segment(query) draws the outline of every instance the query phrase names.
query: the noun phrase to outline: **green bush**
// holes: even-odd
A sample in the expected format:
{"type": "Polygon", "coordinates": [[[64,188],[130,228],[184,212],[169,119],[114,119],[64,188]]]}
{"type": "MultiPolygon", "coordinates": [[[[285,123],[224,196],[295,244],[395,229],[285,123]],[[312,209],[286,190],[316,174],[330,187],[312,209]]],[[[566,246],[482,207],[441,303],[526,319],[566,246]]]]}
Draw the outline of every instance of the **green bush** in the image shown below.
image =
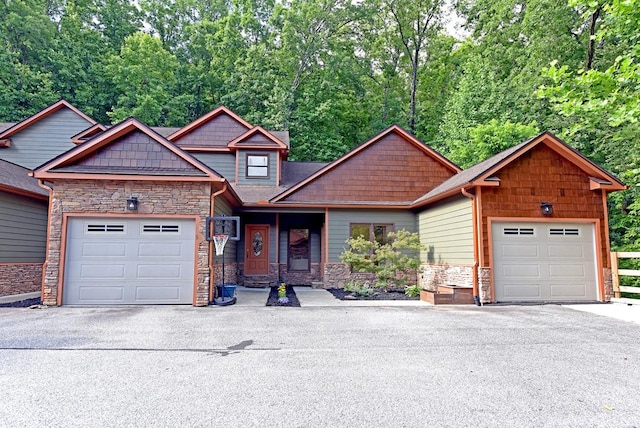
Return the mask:
{"type": "Polygon", "coordinates": [[[419,297],[420,295],[420,291],[423,288],[418,285],[411,285],[405,287],[405,294],[409,297],[419,297]]]}
{"type": "Polygon", "coordinates": [[[355,296],[360,297],[370,297],[374,295],[375,291],[370,287],[368,285],[359,283],[360,282],[349,282],[344,285],[344,290],[351,293],[355,296]]]}
{"type": "Polygon", "coordinates": [[[419,252],[425,247],[420,244],[419,234],[403,230],[388,233],[386,243],[372,242],[361,237],[350,238],[346,241],[348,248],[340,256],[341,260],[351,266],[352,271],[373,273],[376,278],[375,287],[383,289],[386,293],[389,287],[403,288],[407,280],[406,276],[418,270],[420,265],[419,252]]]}

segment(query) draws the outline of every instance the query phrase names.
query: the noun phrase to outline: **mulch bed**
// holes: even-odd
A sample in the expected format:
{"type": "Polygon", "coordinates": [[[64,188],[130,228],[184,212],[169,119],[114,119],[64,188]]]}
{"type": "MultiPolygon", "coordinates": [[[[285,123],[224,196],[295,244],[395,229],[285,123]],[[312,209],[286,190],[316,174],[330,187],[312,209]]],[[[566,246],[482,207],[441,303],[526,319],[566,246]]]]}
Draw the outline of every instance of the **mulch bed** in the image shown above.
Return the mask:
{"type": "Polygon", "coordinates": [[[270,293],[267,301],[266,306],[275,306],[296,307],[300,307],[300,303],[298,299],[292,286],[286,286],[286,296],[290,301],[286,303],[282,303],[278,302],[278,287],[271,287],[270,293]]]}
{"type": "Polygon", "coordinates": [[[28,299],[20,301],[13,302],[7,303],[2,303],[1,302],[0,307],[30,307],[36,305],[40,305],[41,303],[41,299],[39,298],[34,298],[32,299],[28,299]]]}
{"type": "Polygon", "coordinates": [[[404,291],[398,291],[390,290],[386,292],[381,291],[377,291],[371,296],[358,296],[354,295],[350,292],[348,292],[343,289],[327,289],[336,298],[342,300],[419,300],[419,297],[410,297],[405,294],[404,291]]]}

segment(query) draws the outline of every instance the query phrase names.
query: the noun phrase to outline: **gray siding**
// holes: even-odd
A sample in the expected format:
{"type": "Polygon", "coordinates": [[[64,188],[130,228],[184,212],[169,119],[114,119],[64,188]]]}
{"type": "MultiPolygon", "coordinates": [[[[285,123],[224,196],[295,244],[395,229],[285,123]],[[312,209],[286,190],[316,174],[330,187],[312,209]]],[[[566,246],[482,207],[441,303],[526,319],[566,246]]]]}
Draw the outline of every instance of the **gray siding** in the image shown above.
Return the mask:
{"type": "Polygon", "coordinates": [[[350,224],[355,223],[392,224],[395,231],[404,229],[411,232],[417,232],[417,223],[415,214],[408,211],[386,210],[345,210],[331,209],[329,213],[328,223],[329,231],[328,253],[330,263],[336,262],[340,262],[339,256],[346,248],[346,242],[350,235],[350,224]]]}
{"type": "MultiPolygon", "coordinates": [[[[232,208],[228,203],[223,197],[218,196],[215,200],[214,211],[214,216],[228,216],[233,215],[232,208]]],[[[224,255],[225,263],[232,263],[236,262],[237,256],[238,241],[228,240],[225,246],[224,255]]],[[[215,256],[216,263],[221,262],[222,256],[215,256]]],[[[242,234],[242,228],[241,231],[242,234]]]]}
{"type": "Polygon", "coordinates": [[[231,182],[235,181],[235,154],[231,153],[193,153],[189,153],[203,163],[231,182]]]}
{"type": "Polygon", "coordinates": [[[464,197],[457,197],[430,207],[418,215],[418,223],[421,241],[428,249],[421,254],[421,260],[425,262],[443,264],[474,264],[473,241],[473,228],[472,201],[464,197]]]}
{"type": "Polygon", "coordinates": [[[0,263],[13,262],[44,262],[47,230],[47,213],[48,205],[46,201],[39,201],[16,195],[0,192],[0,263]]]}
{"type": "Polygon", "coordinates": [[[238,152],[238,183],[246,185],[265,185],[274,186],[276,185],[277,171],[277,153],[274,151],[269,152],[261,151],[243,150],[238,152]],[[253,178],[246,178],[246,162],[247,154],[269,154],[269,178],[265,179],[253,178]]]}
{"type": "Polygon", "coordinates": [[[0,149],[0,158],[30,169],[33,169],[75,146],[71,141],[71,137],[92,125],[89,122],[68,108],[63,108],[44,118],[21,131],[11,137],[11,147],[0,149]]]}

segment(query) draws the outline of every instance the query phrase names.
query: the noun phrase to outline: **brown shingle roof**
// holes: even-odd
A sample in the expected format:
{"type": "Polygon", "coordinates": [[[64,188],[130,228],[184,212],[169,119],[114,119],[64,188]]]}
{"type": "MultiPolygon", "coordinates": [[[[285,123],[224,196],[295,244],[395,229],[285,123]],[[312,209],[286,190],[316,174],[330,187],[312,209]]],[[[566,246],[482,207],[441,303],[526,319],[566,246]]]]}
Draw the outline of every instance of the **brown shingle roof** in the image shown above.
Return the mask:
{"type": "Polygon", "coordinates": [[[267,201],[273,198],[299,182],[303,180],[327,165],[327,163],[315,162],[294,162],[284,161],[282,164],[282,169],[281,186],[275,186],[240,185],[231,183],[233,188],[244,203],[256,203],[261,200],[267,201]]]}
{"type": "Polygon", "coordinates": [[[38,186],[38,180],[32,177],[28,176],[30,170],[21,166],[12,163],[4,160],[0,160],[0,185],[6,188],[13,189],[20,191],[27,192],[43,196],[48,196],[48,192],[44,189],[38,186]]]}
{"type": "Polygon", "coordinates": [[[0,122],[0,133],[10,128],[16,124],[15,122],[0,122]]]}

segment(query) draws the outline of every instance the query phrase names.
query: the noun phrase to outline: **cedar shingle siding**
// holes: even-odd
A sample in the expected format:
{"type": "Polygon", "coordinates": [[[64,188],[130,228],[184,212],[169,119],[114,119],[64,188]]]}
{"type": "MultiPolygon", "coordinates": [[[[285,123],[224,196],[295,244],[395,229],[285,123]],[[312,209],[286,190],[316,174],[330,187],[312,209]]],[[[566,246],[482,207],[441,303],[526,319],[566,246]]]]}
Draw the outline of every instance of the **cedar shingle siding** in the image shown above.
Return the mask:
{"type": "Polygon", "coordinates": [[[334,168],[286,198],[282,202],[326,201],[353,202],[390,202],[409,203],[423,195],[453,175],[453,172],[431,156],[425,153],[395,133],[391,133],[374,144],[334,168]]]}
{"type": "MultiPolygon", "coordinates": [[[[589,176],[574,164],[545,145],[540,145],[521,156],[495,174],[500,180],[500,187],[482,188],[483,248],[486,266],[490,260],[487,224],[487,217],[517,217],[546,218],[541,214],[540,203],[544,201],[553,203],[554,208],[553,218],[571,218],[598,219],[602,220],[600,233],[603,238],[605,234],[604,207],[601,192],[589,190],[589,176]]],[[[603,266],[609,267],[606,239],[601,239],[603,266]]]]}
{"type": "Polygon", "coordinates": [[[231,117],[225,114],[220,114],[212,119],[208,122],[195,129],[176,141],[176,145],[180,147],[195,147],[218,148],[222,148],[226,149],[229,142],[243,134],[249,129],[231,117]]]}

